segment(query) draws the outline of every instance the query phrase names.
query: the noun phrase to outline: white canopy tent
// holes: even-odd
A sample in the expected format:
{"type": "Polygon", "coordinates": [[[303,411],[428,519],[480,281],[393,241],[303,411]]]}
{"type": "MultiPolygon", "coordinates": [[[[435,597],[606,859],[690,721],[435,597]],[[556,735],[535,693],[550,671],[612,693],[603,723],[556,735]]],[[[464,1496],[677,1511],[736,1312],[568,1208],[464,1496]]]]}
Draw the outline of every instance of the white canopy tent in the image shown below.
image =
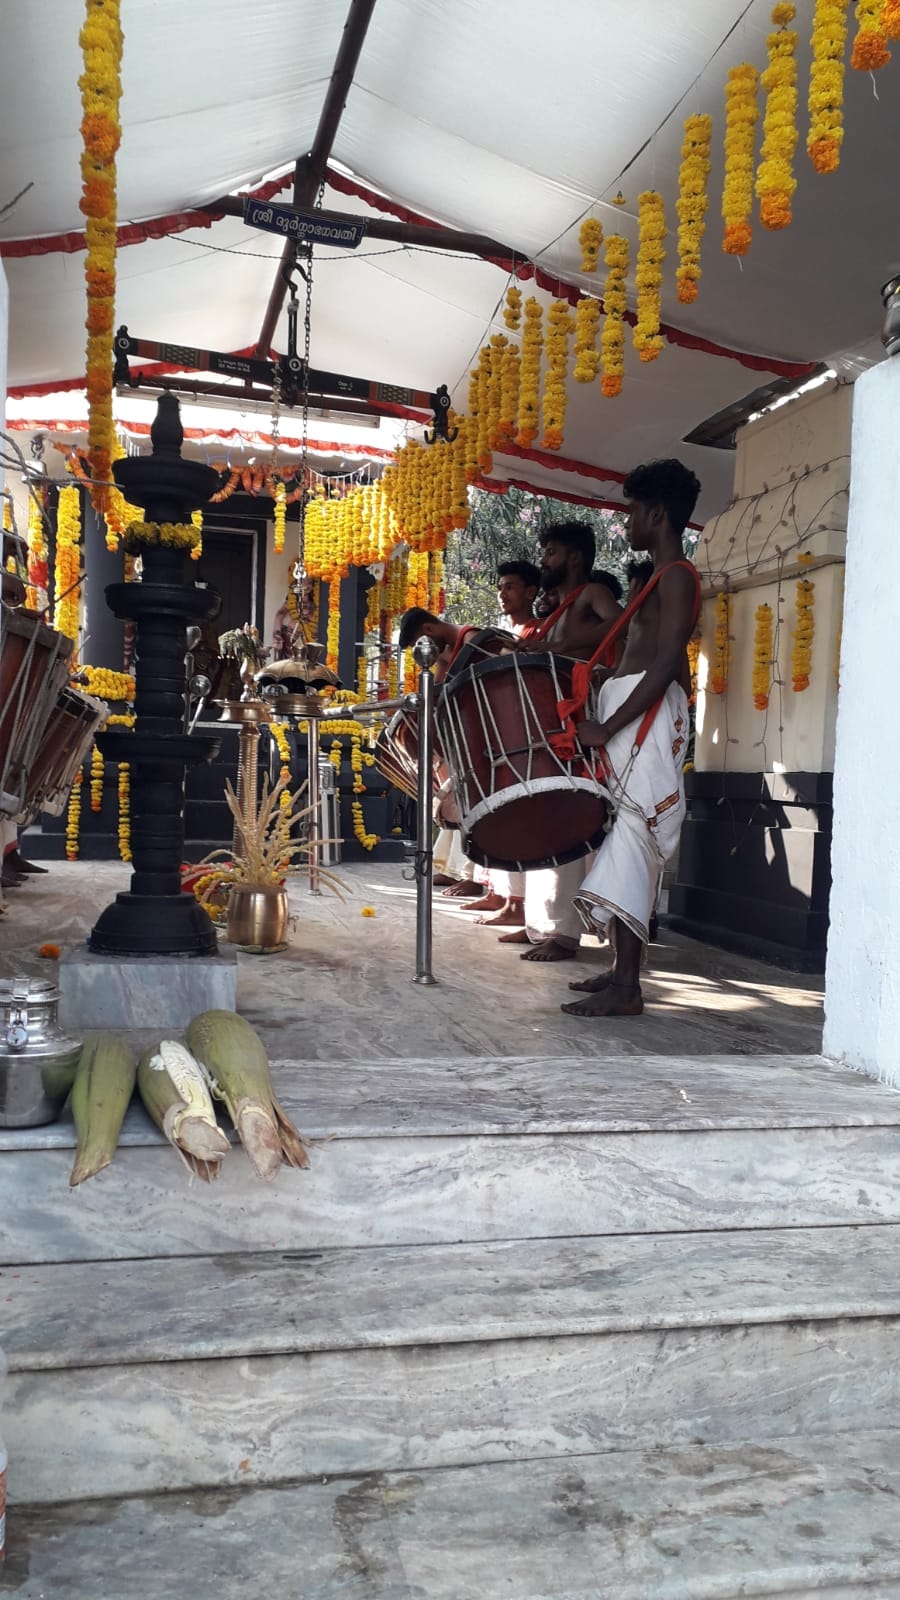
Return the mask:
{"type": "MultiPolygon", "coordinates": [[[[454,228],[488,235],[553,278],[600,293],[603,281],[581,277],[577,223],[590,210],[637,245],[637,194],[652,185],[664,195],[670,231],[662,314],[672,328],[721,348],[697,350],[669,341],[657,362],[643,367],[629,348],[623,396],[605,401],[598,385],[571,385],[563,460],[497,456],[493,475],[608,500],[619,493],[617,475],[648,456],[679,453],[703,479],[702,518],[722,508],[732,487],[729,452],[682,442],[699,424],[789,370],[801,381],[808,363],[859,364],[877,355],[878,291],[899,255],[892,211],[880,198],[900,129],[895,62],[878,79],[847,70],[845,143],[840,170],[827,178],[814,173],[803,147],[812,0],[799,0],[801,133],[793,225],[773,236],[759,227],[743,264],[720,250],[724,84],[729,68],[745,58],[763,68],[771,5],[762,0],[560,0],[556,6],[514,0],[377,0],[332,149],[325,206],[376,218],[408,210],[454,228]],[[714,157],[700,296],[689,308],[676,300],[674,231],[682,121],[695,110],[714,116],[714,157]]],[[[347,0],[121,0],[125,39],[119,189],[119,224],[152,222],[153,237],[122,245],[118,259],[117,317],[135,336],[240,351],[255,346],[282,247],[279,238],[247,228],[235,217],[184,227],[184,213],[284,172],[288,201],[294,160],[311,147],[347,13],[347,0]]],[[[60,236],[79,232],[80,0],[1,0],[0,207],[31,185],[0,221],[11,300],[9,383],[20,417],[66,419],[75,402],[51,391],[84,375],[83,254],[60,236]]],[[[428,390],[446,382],[463,406],[469,364],[497,318],[510,274],[505,264],[366,237],[358,251],[316,249],[311,352],[313,366],[428,390]]],[[[286,348],[284,313],[272,342],[286,348]]],[[[548,303],[551,291],[524,284],[548,303]]]]}

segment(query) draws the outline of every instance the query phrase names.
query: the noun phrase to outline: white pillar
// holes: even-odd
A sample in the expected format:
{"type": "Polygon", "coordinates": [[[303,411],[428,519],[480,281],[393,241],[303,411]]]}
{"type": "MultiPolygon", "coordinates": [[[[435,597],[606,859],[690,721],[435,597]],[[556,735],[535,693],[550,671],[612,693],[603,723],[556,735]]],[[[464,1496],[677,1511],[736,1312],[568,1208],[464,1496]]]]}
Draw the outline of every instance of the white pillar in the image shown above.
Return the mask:
{"type": "Polygon", "coordinates": [[[852,458],[834,784],[833,880],[826,978],[825,1054],[900,1087],[900,676],[897,653],[900,584],[897,531],[900,502],[900,356],[869,371],[856,382],[853,407],[852,458]]]}

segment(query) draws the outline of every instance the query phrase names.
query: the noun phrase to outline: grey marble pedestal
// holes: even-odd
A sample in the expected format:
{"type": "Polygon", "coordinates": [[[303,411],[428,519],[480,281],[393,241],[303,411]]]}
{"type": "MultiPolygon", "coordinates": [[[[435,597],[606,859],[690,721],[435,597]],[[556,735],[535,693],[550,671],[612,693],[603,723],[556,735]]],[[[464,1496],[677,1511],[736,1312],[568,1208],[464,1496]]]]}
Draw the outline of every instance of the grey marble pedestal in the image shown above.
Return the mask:
{"type": "Polygon", "coordinates": [[[208,1009],[236,1009],[237,965],[235,952],[199,957],[162,956],[136,957],[96,954],[81,944],[62,953],[59,969],[60,1004],[59,1013],[61,1024],[74,1028],[151,1029],[183,1029],[196,1014],[208,1009]]]}

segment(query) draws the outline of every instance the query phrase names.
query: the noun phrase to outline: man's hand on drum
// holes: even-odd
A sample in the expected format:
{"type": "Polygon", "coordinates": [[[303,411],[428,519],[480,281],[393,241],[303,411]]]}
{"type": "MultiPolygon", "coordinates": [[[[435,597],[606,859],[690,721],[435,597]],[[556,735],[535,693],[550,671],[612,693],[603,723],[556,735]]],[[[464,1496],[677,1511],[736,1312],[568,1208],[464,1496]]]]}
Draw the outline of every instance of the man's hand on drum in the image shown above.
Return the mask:
{"type": "Polygon", "coordinates": [[[576,736],[579,743],[583,748],[596,748],[604,746],[607,742],[608,736],[606,724],[590,721],[582,721],[576,725],[576,736]]]}

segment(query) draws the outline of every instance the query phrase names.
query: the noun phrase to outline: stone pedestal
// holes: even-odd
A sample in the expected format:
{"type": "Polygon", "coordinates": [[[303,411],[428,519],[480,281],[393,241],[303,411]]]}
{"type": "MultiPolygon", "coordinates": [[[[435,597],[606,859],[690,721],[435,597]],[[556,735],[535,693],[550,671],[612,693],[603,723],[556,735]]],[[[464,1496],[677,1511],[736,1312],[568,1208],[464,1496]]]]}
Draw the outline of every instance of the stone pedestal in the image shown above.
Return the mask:
{"type": "Polygon", "coordinates": [[[195,1015],[209,1009],[236,1010],[237,962],[234,951],[210,956],[170,957],[107,955],[94,953],[84,944],[64,952],[59,965],[60,1018],[64,1025],[78,1029],[108,1029],[127,1032],[134,1029],[183,1030],[195,1015]]]}

